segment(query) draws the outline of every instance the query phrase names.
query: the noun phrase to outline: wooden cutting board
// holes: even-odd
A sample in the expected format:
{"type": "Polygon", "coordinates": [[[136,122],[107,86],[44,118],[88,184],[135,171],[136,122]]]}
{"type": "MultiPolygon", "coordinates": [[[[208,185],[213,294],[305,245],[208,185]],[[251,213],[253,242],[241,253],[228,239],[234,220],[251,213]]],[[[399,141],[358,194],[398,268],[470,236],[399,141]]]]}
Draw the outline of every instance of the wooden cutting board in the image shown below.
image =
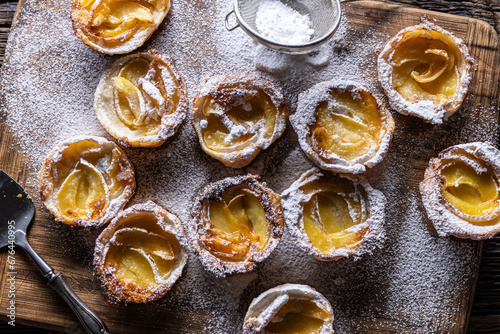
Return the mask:
{"type": "MultiPolygon", "coordinates": [[[[444,148],[457,143],[479,140],[487,140],[497,145],[498,116],[499,57],[498,36],[490,25],[478,20],[368,1],[361,1],[342,5],[348,23],[360,36],[377,31],[392,36],[404,27],[418,23],[423,15],[430,15],[442,26],[464,39],[475,61],[473,78],[468,96],[461,110],[443,126],[434,127],[414,118],[395,115],[396,131],[388,159],[406,165],[404,183],[397,190],[404,199],[405,191],[413,191],[417,188],[429,159],[444,148]],[[493,130],[484,137],[484,125],[493,130]],[[477,131],[478,125],[483,131],[477,131]]],[[[384,271],[349,273],[362,278],[355,282],[360,294],[347,295],[353,291],[330,293],[332,282],[326,280],[323,286],[314,286],[328,297],[333,304],[336,316],[343,325],[338,332],[365,333],[465,333],[476,281],[481,252],[482,242],[452,239],[453,247],[467,254],[464,261],[470,268],[464,271],[457,270],[456,275],[463,275],[457,280],[453,280],[453,293],[446,295],[447,301],[439,309],[438,314],[425,314],[428,310],[415,307],[393,307],[402,303],[392,299],[399,289],[406,292],[411,286],[395,286],[394,273],[403,272],[409,268],[399,268],[397,257],[421,257],[423,262],[433,263],[434,259],[422,254],[414,254],[411,249],[398,249],[396,240],[388,240],[385,250],[373,256],[387,256],[393,274],[385,276],[384,271]]],[[[58,271],[62,271],[75,291],[88,306],[101,316],[113,333],[135,333],[152,332],[175,333],[233,333],[234,329],[221,330],[220,326],[207,325],[218,321],[210,310],[218,300],[191,307],[187,305],[170,305],[169,295],[157,302],[146,305],[110,306],[104,304],[98,282],[93,278],[90,266],[93,246],[79,242],[78,232],[63,228],[66,240],[59,240],[61,228],[54,229],[52,217],[37,203],[36,221],[29,232],[29,240],[35,250],[58,271]]],[[[15,322],[67,332],[83,332],[74,315],[53,291],[46,286],[46,282],[25,254],[19,249],[15,256],[15,274],[9,274],[6,251],[0,252],[0,315],[5,319],[10,301],[15,300],[15,322]],[[15,275],[15,299],[10,298],[11,290],[7,278],[15,275]]],[[[29,180],[36,178],[36,172],[29,168],[29,161],[8,125],[0,117],[0,168],[10,174],[32,194],[38,191],[29,180]]],[[[233,324],[241,326],[243,315],[251,300],[266,287],[266,271],[257,270],[257,282],[241,295],[233,324]]],[[[437,279],[416,294],[427,304],[432,295],[452,285],[436,273],[437,279]]],[[[32,14],[20,0],[12,32],[17,32],[32,14]]],[[[398,224],[405,222],[396,215],[388,218],[387,227],[396,231],[388,233],[390,239],[404,238],[398,224]]],[[[394,206],[401,212],[408,211],[408,202],[402,201],[394,206]]],[[[289,127],[284,140],[296,145],[292,131],[289,127]]],[[[57,9],[61,4],[57,1],[47,1],[46,8],[57,9]]],[[[6,115],[11,111],[2,103],[1,117],[6,115]]],[[[8,45],[5,63],[8,67],[11,61],[8,45]]],[[[169,51],[174,59],[182,56],[182,52],[169,51]]],[[[205,4],[194,0],[193,5],[203,10],[205,4]]],[[[8,44],[14,44],[23,36],[15,35],[8,44]]],[[[7,79],[14,79],[17,74],[9,71],[7,79]]],[[[283,277],[283,282],[296,280],[292,277],[283,277]]],[[[26,58],[33,56],[27,47],[26,58]]],[[[436,237],[433,241],[437,244],[443,241],[436,237]]],[[[407,301],[418,305],[419,300],[407,301]]],[[[370,257],[360,261],[370,262],[370,257]]],[[[432,265],[423,268],[436,269],[432,265]]],[[[203,290],[192,292],[203,294],[203,290]]],[[[43,11],[43,5],[36,10],[43,11]]],[[[381,50],[373,50],[374,55],[381,50]]],[[[429,223],[424,218],[422,224],[429,223]]],[[[433,235],[431,227],[428,234],[433,235]]]]}

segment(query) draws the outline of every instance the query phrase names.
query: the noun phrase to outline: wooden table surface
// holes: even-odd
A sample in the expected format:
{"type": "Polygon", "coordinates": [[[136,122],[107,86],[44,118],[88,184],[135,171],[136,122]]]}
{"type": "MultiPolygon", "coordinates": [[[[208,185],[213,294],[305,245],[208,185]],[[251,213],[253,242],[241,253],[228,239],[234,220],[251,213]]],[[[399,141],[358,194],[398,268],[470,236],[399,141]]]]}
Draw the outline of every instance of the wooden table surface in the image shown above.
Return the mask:
{"type": "MultiPolygon", "coordinates": [[[[500,333],[500,235],[484,243],[480,271],[468,329],[468,333],[500,333]]],[[[414,7],[476,18],[488,22],[500,35],[500,0],[449,1],[437,0],[404,0],[392,2],[414,7]]],[[[0,0],[0,65],[2,65],[5,48],[17,2],[0,0]]],[[[7,333],[50,333],[50,332],[17,325],[15,329],[5,324],[6,319],[0,319],[0,332],[7,333]]]]}

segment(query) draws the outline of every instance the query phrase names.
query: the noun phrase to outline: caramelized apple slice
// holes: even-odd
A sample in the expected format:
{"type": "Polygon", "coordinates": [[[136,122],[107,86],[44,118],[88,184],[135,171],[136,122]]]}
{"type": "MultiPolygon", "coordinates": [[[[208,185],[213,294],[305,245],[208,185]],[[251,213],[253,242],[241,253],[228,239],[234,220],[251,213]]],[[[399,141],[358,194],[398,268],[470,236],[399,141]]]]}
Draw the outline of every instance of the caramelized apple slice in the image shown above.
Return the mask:
{"type": "Polygon", "coordinates": [[[135,127],[140,125],[143,123],[146,116],[146,109],[144,100],[137,87],[133,85],[130,81],[121,77],[115,77],[114,80],[115,86],[117,90],[117,100],[118,102],[115,109],[121,121],[128,126],[135,127]]]}
{"type": "Polygon", "coordinates": [[[165,260],[172,260],[176,257],[167,239],[160,235],[146,231],[146,230],[135,228],[136,229],[122,228],[116,232],[112,243],[119,246],[123,246],[129,248],[141,249],[149,255],[154,255],[165,260]]]}
{"type": "Polygon", "coordinates": [[[129,248],[125,248],[120,251],[119,260],[116,264],[117,266],[117,270],[116,274],[118,279],[125,281],[125,285],[133,285],[140,289],[150,289],[150,287],[156,284],[155,276],[150,263],[148,260],[146,255],[140,250],[129,248]]]}
{"type": "Polygon", "coordinates": [[[63,183],[58,193],[58,206],[60,211],[64,218],[71,220],[77,219],[88,220],[97,220],[101,218],[108,204],[105,182],[101,173],[91,165],[82,163],[76,166],[63,183]]]}

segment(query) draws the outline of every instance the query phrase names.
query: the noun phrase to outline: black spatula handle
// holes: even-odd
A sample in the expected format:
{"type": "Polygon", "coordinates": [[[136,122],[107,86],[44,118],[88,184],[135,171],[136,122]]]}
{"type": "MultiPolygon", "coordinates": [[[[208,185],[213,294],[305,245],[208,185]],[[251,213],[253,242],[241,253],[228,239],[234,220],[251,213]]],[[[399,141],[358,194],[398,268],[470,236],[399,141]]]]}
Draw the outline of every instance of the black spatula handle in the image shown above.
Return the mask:
{"type": "Polygon", "coordinates": [[[88,334],[109,334],[107,327],[101,319],[94,313],[90,309],[74,292],[70,287],[61,273],[55,274],[53,268],[38,255],[32,248],[27,241],[25,233],[19,233],[16,239],[16,245],[24,249],[37,265],[44,276],[49,279],[47,284],[53,288],[65,301],[71,308],[74,313],[79,319],[88,334]]]}
{"type": "Polygon", "coordinates": [[[98,316],[92,312],[74,292],[68,284],[62,273],[58,273],[49,280],[47,284],[55,290],[66,302],[71,308],[82,324],[87,332],[91,334],[109,334],[108,330],[104,322],[100,320],[98,316]]]}

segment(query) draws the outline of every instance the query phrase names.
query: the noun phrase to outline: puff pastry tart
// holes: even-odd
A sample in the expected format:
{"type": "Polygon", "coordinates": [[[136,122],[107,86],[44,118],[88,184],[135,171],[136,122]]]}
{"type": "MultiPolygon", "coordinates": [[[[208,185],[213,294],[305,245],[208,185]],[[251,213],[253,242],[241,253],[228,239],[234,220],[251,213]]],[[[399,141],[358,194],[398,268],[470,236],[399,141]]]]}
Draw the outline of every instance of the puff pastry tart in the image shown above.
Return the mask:
{"type": "Polygon", "coordinates": [[[462,103],[466,95],[471,78],[471,69],[473,61],[464,42],[434,23],[429,19],[423,19],[421,24],[404,29],[391,39],[378,57],[378,70],[379,80],[389,99],[390,104],[394,109],[403,114],[417,116],[430,123],[439,124],[455,113],[462,103]]]}
{"type": "Polygon", "coordinates": [[[238,168],[248,165],[260,151],[269,147],[284,132],[288,113],[281,90],[272,83],[250,75],[237,74],[225,76],[206,78],[201,82],[199,91],[193,102],[192,119],[194,128],[198,136],[201,147],[209,155],[229,167],[238,168]]]}
{"type": "Polygon", "coordinates": [[[125,56],[117,61],[103,73],[95,93],[94,108],[100,122],[107,131],[123,145],[138,147],[152,147],[162,145],[165,140],[173,135],[181,123],[187,111],[186,86],[169,56],[155,51],[125,56]]]}
{"type": "Polygon", "coordinates": [[[144,204],[135,205],[123,211],[115,217],[97,239],[94,255],[94,263],[96,275],[101,282],[106,301],[110,303],[145,303],[159,299],[166,294],[181,275],[188,256],[185,250],[185,235],[181,224],[177,217],[150,201],[144,204]]]}
{"type": "Polygon", "coordinates": [[[107,223],[124,207],[135,191],[135,175],[133,167],[123,151],[116,144],[101,137],[83,136],[75,136],[57,145],[46,157],[38,176],[41,199],[48,210],[54,215],[56,220],[72,226],[91,227],[98,227],[107,223]]]}
{"type": "Polygon", "coordinates": [[[420,184],[420,189],[422,200],[428,216],[440,236],[452,235],[458,237],[479,240],[491,238],[500,232],[500,151],[487,143],[476,142],[453,146],[439,153],[438,157],[431,159],[428,167],[425,172],[424,180],[420,184]]]}
{"type": "Polygon", "coordinates": [[[283,205],[287,226],[302,248],[318,259],[328,261],[351,256],[356,259],[364,254],[373,252],[377,247],[381,247],[385,237],[383,225],[386,199],[383,193],[373,188],[363,178],[344,175],[339,175],[313,168],[306,172],[283,193],[283,205]]]}
{"type": "Polygon", "coordinates": [[[256,267],[256,262],[260,262],[267,258],[280,241],[283,227],[283,217],[280,196],[259,181],[257,176],[248,175],[227,178],[209,185],[202,190],[196,199],[192,211],[192,218],[188,235],[205,269],[220,277],[235,273],[243,273],[251,271],[256,267]]]}
{"type": "Polygon", "coordinates": [[[391,114],[371,92],[353,82],[321,82],[299,95],[296,113],[289,118],[298,136],[301,148],[312,161],[323,169],[336,172],[357,174],[365,172],[367,168],[372,167],[381,161],[387,152],[394,129],[394,122],[391,114]]]}
{"type": "Polygon", "coordinates": [[[297,284],[285,284],[273,288],[266,291],[253,300],[244,319],[243,334],[267,333],[280,334],[334,334],[333,323],[334,317],[332,308],[328,300],[321,294],[310,286],[297,284]]]}
{"type": "Polygon", "coordinates": [[[82,41],[96,51],[108,54],[123,54],[133,51],[144,43],[158,27],[167,14],[170,8],[170,0],[77,0],[72,0],[71,16],[74,32],[82,41]]]}

